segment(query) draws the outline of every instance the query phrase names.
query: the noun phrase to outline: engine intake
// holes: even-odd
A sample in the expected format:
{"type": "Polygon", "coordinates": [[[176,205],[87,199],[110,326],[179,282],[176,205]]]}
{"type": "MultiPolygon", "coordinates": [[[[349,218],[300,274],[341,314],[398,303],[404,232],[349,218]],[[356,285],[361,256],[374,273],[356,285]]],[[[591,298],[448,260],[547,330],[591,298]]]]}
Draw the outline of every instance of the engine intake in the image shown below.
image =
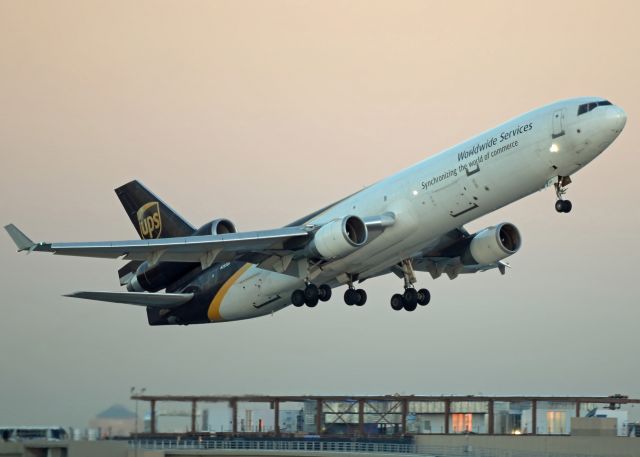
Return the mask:
{"type": "Polygon", "coordinates": [[[475,234],[462,258],[463,264],[493,264],[513,254],[519,250],[522,243],[520,234],[517,228],[512,223],[503,223],[482,230],[475,234]]]}
{"type": "Polygon", "coordinates": [[[216,219],[209,222],[200,227],[192,236],[213,235],[217,235],[231,233],[236,233],[236,229],[234,225],[230,220],[226,219],[216,219]]]}
{"type": "Polygon", "coordinates": [[[354,251],[366,243],[368,239],[368,231],[366,225],[362,219],[357,216],[352,215],[336,220],[332,221],[322,226],[315,234],[314,238],[309,245],[308,249],[311,255],[320,257],[327,260],[343,257],[354,251]]]}

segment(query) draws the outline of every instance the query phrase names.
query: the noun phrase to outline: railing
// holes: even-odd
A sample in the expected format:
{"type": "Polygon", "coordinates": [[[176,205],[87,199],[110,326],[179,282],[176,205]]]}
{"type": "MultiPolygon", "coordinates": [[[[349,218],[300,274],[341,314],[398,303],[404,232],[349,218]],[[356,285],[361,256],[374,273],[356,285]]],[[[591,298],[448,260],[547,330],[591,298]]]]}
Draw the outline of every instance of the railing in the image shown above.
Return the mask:
{"type": "Polygon", "coordinates": [[[144,440],[137,441],[133,440],[128,443],[133,448],[137,447],[144,449],[174,449],[249,450],[281,451],[330,452],[359,453],[414,454],[418,454],[416,445],[410,444],[364,442],[339,442],[317,441],[273,441],[239,440],[144,440]]]}
{"type": "Polygon", "coordinates": [[[248,440],[133,440],[129,441],[129,447],[150,450],[243,450],[266,451],[265,455],[269,455],[269,451],[281,451],[290,452],[293,457],[296,452],[309,452],[383,454],[406,454],[437,457],[606,457],[592,454],[564,453],[559,453],[544,451],[525,451],[488,448],[467,445],[461,446],[438,446],[392,443],[358,442],[306,441],[270,441],[248,440]]]}

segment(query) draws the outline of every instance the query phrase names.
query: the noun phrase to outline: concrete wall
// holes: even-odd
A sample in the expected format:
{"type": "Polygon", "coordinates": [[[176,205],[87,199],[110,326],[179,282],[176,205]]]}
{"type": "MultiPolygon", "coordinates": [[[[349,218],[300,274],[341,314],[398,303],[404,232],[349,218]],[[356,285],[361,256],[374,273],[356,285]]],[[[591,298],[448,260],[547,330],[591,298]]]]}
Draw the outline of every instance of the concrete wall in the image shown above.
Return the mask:
{"type": "Polygon", "coordinates": [[[22,456],[22,448],[19,444],[15,443],[6,443],[0,442],[0,457],[17,457],[22,456]]]}
{"type": "Polygon", "coordinates": [[[497,455],[508,457],[527,452],[531,453],[538,452],[542,456],[549,454],[562,454],[588,456],[629,457],[640,457],[640,439],[627,437],[573,436],[516,436],[448,435],[422,435],[416,437],[416,445],[439,447],[458,447],[471,446],[472,450],[487,449],[497,449],[501,451],[497,455]]]}
{"type": "Polygon", "coordinates": [[[18,443],[6,442],[0,442],[0,457],[55,457],[65,455],[64,450],[66,449],[66,457],[128,457],[129,448],[126,442],[112,441],[80,441],[60,442],[34,441],[19,442],[18,443]]]}
{"type": "Polygon", "coordinates": [[[572,418],[571,423],[571,435],[578,436],[617,436],[617,419],[613,418],[602,418],[586,417],[584,418],[572,418]]]}

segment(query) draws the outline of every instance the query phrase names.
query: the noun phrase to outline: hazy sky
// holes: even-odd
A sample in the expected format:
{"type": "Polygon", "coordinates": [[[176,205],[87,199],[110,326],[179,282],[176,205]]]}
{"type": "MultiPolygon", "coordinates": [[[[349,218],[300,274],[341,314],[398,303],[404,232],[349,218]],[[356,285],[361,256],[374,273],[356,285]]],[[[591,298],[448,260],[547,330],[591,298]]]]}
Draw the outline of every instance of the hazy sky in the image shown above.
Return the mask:
{"type": "Polygon", "coordinates": [[[640,220],[638,207],[640,39],[637,2],[427,2],[299,2],[22,2],[0,1],[0,213],[4,223],[15,222],[36,240],[74,241],[135,238],[136,234],[112,189],[137,177],[197,226],[215,217],[230,217],[240,230],[278,227],[525,111],[559,99],[590,95],[605,97],[627,110],[627,129],[601,157],[576,175],[568,193],[575,206],[570,216],[555,213],[553,191],[540,192],[469,225],[471,231],[505,220],[517,224],[524,238],[523,249],[509,260],[514,267],[503,278],[496,272],[433,281],[420,273],[418,285],[432,289],[432,304],[411,314],[391,311],[388,300],[403,284],[393,276],[366,282],[369,301],[363,308],[345,306],[338,288],[332,300],[313,309],[288,308],[272,316],[249,321],[198,326],[150,328],[143,308],[62,298],[73,290],[118,290],[118,261],[17,254],[9,236],[0,236],[0,423],[51,423],[80,426],[115,401],[127,404],[130,386],[145,386],[153,394],[293,393],[520,394],[625,394],[640,397],[638,351],[638,267],[640,220]]]}

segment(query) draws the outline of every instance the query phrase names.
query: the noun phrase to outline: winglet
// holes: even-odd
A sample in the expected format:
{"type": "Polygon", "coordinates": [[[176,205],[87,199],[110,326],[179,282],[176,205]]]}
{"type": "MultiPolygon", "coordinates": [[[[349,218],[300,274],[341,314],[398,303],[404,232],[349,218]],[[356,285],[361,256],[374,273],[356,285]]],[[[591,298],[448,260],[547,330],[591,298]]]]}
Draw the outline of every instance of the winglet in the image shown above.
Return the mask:
{"type": "Polygon", "coordinates": [[[18,248],[18,252],[26,250],[30,250],[37,245],[13,224],[9,224],[4,227],[18,248]]]}

